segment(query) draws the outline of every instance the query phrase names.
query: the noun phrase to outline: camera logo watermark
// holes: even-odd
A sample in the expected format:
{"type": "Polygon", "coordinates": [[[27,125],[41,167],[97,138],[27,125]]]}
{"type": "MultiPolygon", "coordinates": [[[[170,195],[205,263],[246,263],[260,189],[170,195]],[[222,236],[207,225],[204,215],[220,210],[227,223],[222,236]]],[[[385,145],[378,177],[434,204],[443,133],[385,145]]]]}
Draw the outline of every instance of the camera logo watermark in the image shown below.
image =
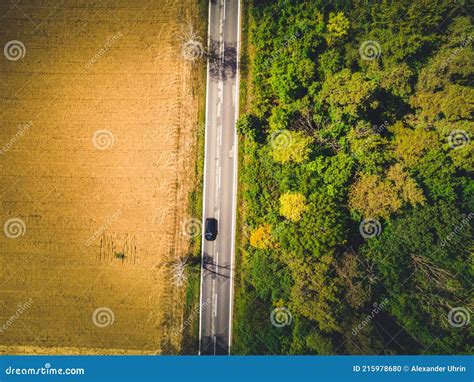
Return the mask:
{"type": "Polygon", "coordinates": [[[202,225],[201,220],[200,220],[196,218],[190,218],[182,222],[182,232],[184,236],[189,236],[187,237],[193,238],[200,235],[202,227],[202,225]]]}
{"type": "Polygon", "coordinates": [[[362,59],[365,60],[374,60],[380,58],[382,51],[380,44],[376,41],[372,40],[365,40],[367,41],[363,41],[359,48],[359,53],[362,59]]]}
{"type": "Polygon", "coordinates": [[[363,219],[359,226],[359,231],[362,236],[366,239],[371,238],[378,236],[382,232],[382,228],[381,223],[376,219],[371,218],[367,219],[363,219]]]}
{"type": "Polygon", "coordinates": [[[113,324],[115,320],[115,316],[113,312],[110,308],[105,307],[101,307],[96,309],[93,313],[92,318],[93,324],[100,328],[103,328],[113,324]]]}
{"type": "Polygon", "coordinates": [[[469,324],[470,322],[470,314],[468,310],[466,308],[462,307],[456,307],[452,309],[451,309],[448,314],[448,321],[451,326],[456,328],[460,328],[465,326],[469,324]]]}
{"type": "Polygon", "coordinates": [[[280,328],[282,327],[291,325],[293,318],[293,317],[290,311],[285,307],[277,307],[271,312],[270,316],[270,320],[273,326],[280,328]]]}
{"type": "Polygon", "coordinates": [[[98,149],[99,150],[104,150],[108,149],[112,147],[115,141],[115,139],[111,131],[107,130],[97,130],[94,134],[92,140],[94,147],[98,149]]]}
{"type": "Polygon", "coordinates": [[[26,54],[26,48],[24,44],[20,41],[16,40],[12,40],[8,42],[7,42],[4,47],[4,56],[10,61],[16,61],[20,60],[24,58],[26,54]]]}
{"type": "Polygon", "coordinates": [[[21,236],[23,236],[26,232],[26,226],[23,220],[19,218],[9,218],[4,224],[4,233],[6,237],[13,239],[15,239],[21,236]]]}
{"type": "Polygon", "coordinates": [[[462,130],[452,130],[448,137],[448,141],[450,148],[455,149],[457,149],[462,148],[466,146],[470,143],[470,139],[468,134],[466,131],[462,130]]]}

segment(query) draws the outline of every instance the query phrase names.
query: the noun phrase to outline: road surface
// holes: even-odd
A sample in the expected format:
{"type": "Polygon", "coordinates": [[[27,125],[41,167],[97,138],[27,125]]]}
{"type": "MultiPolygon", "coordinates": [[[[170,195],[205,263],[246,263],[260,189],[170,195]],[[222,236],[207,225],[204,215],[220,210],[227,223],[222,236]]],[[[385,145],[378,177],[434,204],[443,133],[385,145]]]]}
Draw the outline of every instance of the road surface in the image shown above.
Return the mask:
{"type": "Polygon", "coordinates": [[[230,354],[232,323],[233,285],[232,275],[234,262],[235,222],[237,167],[237,137],[235,127],[236,117],[238,113],[238,65],[240,9],[240,0],[209,0],[208,64],[206,105],[205,159],[204,168],[203,213],[202,228],[206,218],[212,217],[218,220],[218,238],[212,242],[205,240],[203,231],[202,252],[200,317],[199,354],[204,355],[230,354]]]}

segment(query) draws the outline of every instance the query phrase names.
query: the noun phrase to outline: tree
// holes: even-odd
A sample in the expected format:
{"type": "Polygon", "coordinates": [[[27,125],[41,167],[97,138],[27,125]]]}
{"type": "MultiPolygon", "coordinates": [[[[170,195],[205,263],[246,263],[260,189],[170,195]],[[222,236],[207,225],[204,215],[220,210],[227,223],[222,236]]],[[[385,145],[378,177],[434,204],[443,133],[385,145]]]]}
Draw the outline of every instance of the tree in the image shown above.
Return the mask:
{"type": "Polygon", "coordinates": [[[406,126],[401,122],[398,122],[389,129],[394,135],[393,146],[394,156],[406,166],[404,167],[411,168],[417,165],[428,151],[439,147],[440,145],[438,135],[433,131],[427,130],[421,126],[419,126],[413,129],[406,126]]]}
{"type": "Polygon", "coordinates": [[[281,246],[281,251],[295,257],[303,258],[308,257],[317,259],[326,253],[332,252],[337,248],[346,244],[346,240],[347,228],[344,223],[346,218],[345,211],[341,208],[341,204],[338,199],[328,194],[328,188],[322,188],[309,196],[309,202],[307,205],[307,211],[302,215],[301,220],[293,224],[288,224],[279,230],[278,235],[281,246]]]}
{"type": "Polygon", "coordinates": [[[381,88],[391,93],[395,96],[400,97],[407,102],[413,91],[412,78],[413,80],[414,73],[407,63],[400,63],[381,70],[379,70],[372,73],[380,79],[380,84],[381,88]]]}
{"type": "Polygon", "coordinates": [[[306,204],[306,200],[305,196],[299,193],[293,193],[287,192],[280,197],[280,214],[290,220],[296,222],[300,220],[302,215],[307,209],[306,204]]]}
{"type": "Polygon", "coordinates": [[[261,129],[259,121],[257,117],[253,115],[249,114],[244,114],[237,120],[236,127],[237,133],[242,136],[244,136],[254,141],[260,133],[261,135],[261,129]]]}
{"type": "MultiPolygon", "coordinates": [[[[392,154],[389,149],[390,143],[388,139],[381,136],[384,131],[376,132],[368,123],[359,123],[355,128],[351,129],[347,135],[348,140],[350,144],[350,148],[354,158],[357,162],[358,168],[363,170],[368,173],[373,173],[380,172],[384,165],[392,159],[392,154]]],[[[385,124],[379,129],[386,129],[385,124]]]]}
{"type": "Polygon", "coordinates": [[[469,84],[469,80],[472,76],[474,68],[473,64],[474,60],[474,52],[469,47],[472,34],[474,30],[471,20],[467,17],[457,17],[449,27],[449,35],[444,43],[433,57],[429,61],[427,65],[421,69],[418,79],[417,86],[418,91],[423,92],[436,92],[442,90],[447,85],[451,83],[456,83],[464,86],[469,84]]]}
{"type": "Polygon", "coordinates": [[[326,103],[329,107],[329,112],[334,115],[336,120],[345,115],[350,121],[363,115],[370,109],[374,109],[379,104],[371,98],[378,85],[374,80],[367,79],[364,74],[359,72],[353,73],[348,69],[345,69],[333,75],[328,76],[323,85],[318,97],[321,102],[326,103]]]}
{"type": "Polygon", "coordinates": [[[329,49],[319,55],[318,56],[318,61],[317,70],[321,78],[325,78],[334,74],[342,69],[341,64],[342,66],[342,56],[339,50],[333,49],[329,49]]]}
{"type": "Polygon", "coordinates": [[[455,176],[455,170],[453,165],[446,154],[439,150],[431,150],[424,156],[422,161],[419,162],[415,168],[415,172],[416,176],[427,191],[427,195],[432,201],[436,201],[442,199],[446,201],[456,201],[456,188],[460,181],[455,176]]]}
{"type": "Polygon", "coordinates": [[[381,45],[382,54],[381,58],[385,67],[390,67],[399,62],[418,63],[439,41],[441,32],[436,29],[446,17],[452,5],[446,0],[422,1],[416,1],[402,0],[394,2],[371,2],[369,7],[366,3],[359,2],[354,8],[350,18],[352,22],[351,27],[354,32],[354,39],[358,39],[359,44],[361,39],[377,41],[381,45]]]}
{"type": "Polygon", "coordinates": [[[290,126],[291,122],[294,112],[290,107],[286,106],[278,106],[273,108],[270,116],[268,120],[269,124],[270,131],[283,131],[287,130],[290,126]]]}
{"type": "Polygon", "coordinates": [[[468,119],[472,116],[473,110],[473,104],[474,94],[474,89],[464,86],[453,84],[448,84],[443,90],[434,93],[428,92],[417,92],[411,100],[412,107],[419,109],[420,116],[428,122],[432,122],[440,118],[445,118],[449,121],[456,121],[464,119],[468,119]]]}
{"type": "Polygon", "coordinates": [[[311,320],[316,321],[321,331],[329,332],[334,331],[339,331],[340,327],[338,323],[338,315],[340,308],[339,300],[337,294],[339,290],[339,280],[333,275],[334,271],[332,265],[334,259],[331,254],[324,254],[317,263],[310,259],[303,259],[295,257],[287,259],[295,283],[291,291],[292,302],[292,306],[297,312],[311,320]]]}
{"type": "Polygon", "coordinates": [[[331,339],[319,333],[315,330],[312,330],[309,335],[305,337],[306,346],[315,354],[320,355],[330,355],[334,354],[334,346],[331,339]]]}
{"type": "Polygon", "coordinates": [[[368,270],[362,267],[363,262],[353,250],[348,250],[341,255],[335,264],[335,268],[338,275],[345,290],[345,294],[350,310],[357,310],[364,306],[370,299],[370,283],[364,283],[365,280],[371,281],[371,276],[368,272],[368,270]]]}
{"type": "Polygon", "coordinates": [[[362,173],[357,181],[351,187],[349,193],[349,207],[359,213],[366,218],[375,218],[382,217],[387,218],[393,213],[397,212],[406,204],[416,205],[425,203],[425,199],[422,192],[416,183],[402,168],[400,164],[396,164],[387,171],[387,176],[386,181],[377,175],[366,174],[362,173]]]}
{"type": "Polygon", "coordinates": [[[249,283],[255,288],[255,292],[258,297],[272,303],[281,299],[287,300],[293,283],[292,277],[288,268],[281,260],[277,250],[265,251],[251,248],[247,257],[248,264],[250,267],[247,274],[249,283]]]}
{"type": "Polygon", "coordinates": [[[464,339],[463,331],[455,330],[448,324],[448,313],[451,307],[458,306],[470,307],[471,297],[468,293],[472,287],[468,268],[464,265],[472,260],[471,250],[473,245],[472,224],[460,212],[454,204],[441,202],[435,206],[417,207],[388,225],[380,236],[367,241],[362,250],[362,254],[375,264],[377,276],[387,290],[387,297],[390,301],[387,308],[418,342],[430,346],[430,352],[439,353],[455,348],[461,350],[463,345],[468,351],[468,338],[464,339]]]}
{"type": "Polygon", "coordinates": [[[426,67],[421,70],[417,85],[417,92],[411,99],[412,106],[418,110],[422,118],[429,122],[433,122],[444,117],[447,121],[457,121],[465,119],[471,119],[473,111],[473,103],[474,91],[469,83],[474,71],[474,54],[470,46],[474,29],[471,20],[466,17],[457,17],[449,29],[450,34],[446,42],[431,59],[426,67]]]}
{"type": "Polygon", "coordinates": [[[289,104],[295,99],[302,97],[305,93],[305,89],[310,85],[315,73],[315,63],[305,52],[297,47],[289,48],[284,48],[279,52],[275,53],[275,57],[272,64],[271,71],[270,83],[274,92],[281,102],[285,104],[289,104]]]}
{"type": "Polygon", "coordinates": [[[411,204],[412,205],[420,204],[424,204],[425,200],[424,196],[422,191],[417,184],[403,169],[401,164],[397,163],[388,169],[387,174],[387,179],[392,183],[394,188],[403,201],[411,204]]]}
{"type": "MultiPolygon", "coordinates": [[[[286,354],[330,353],[334,351],[352,354],[414,354],[422,352],[460,353],[470,351],[470,332],[464,328],[450,328],[447,317],[453,306],[473,308],[469,298],[473,242],[471,217],[460,213],[474,210],[474,181],[469,177],[473,167],[472,145],[467,140],[473,136],[472,78],[474,52],[471,48],[473,28],[470,17],[455,17],[454,3],[444,0],[370,1],[335,2],[276,0],[260,0],[249,6],[251,54],[245,63],[253,82],[245,88],[247,112],[258,117],[258,132],[267,132],[256,140],[243,139],[241,174],[243,205],[242,222],[255,230],[250,235],[250,245],[242,244],[241,281],[237,292],[235,350],[239,352],[286,354]],[[357,230],[361,216],[383,219],[383,230],[378,236],[363,241],[357,230]],[[267,316],[283,300],[293,316],[293,325],[275,330],[267,316]],[[375,304],[387,300],[388,306],[354,335],[353,330],[372,313],[375,304]],[[363,44],[376,50],[369,58],[361,48],[363,44]],[[294,200],[280,201],[287,194],[299,196],[294,200]],[[387,342],[389,336],[396,337],[397,341],[387,342]],[[451,134],[457,131],[455,143],[451,134]]],[[[238,130],[251,137],[248,119],[238,130]]]]}
{"type": "Polygon", "coordinates": [[[261,249],[273,249],[278,247],[278,242],[277,244],[272,236],[272,228],[270,224],[263,224],[257,228],[251,233],[250,240],[250,245],[256,248],[261,249]]]}
{"type": "Polygon", "coordinates": [[[329,14],[329,18],[327,26],[327,30],[328,32],[326,36],[326,41],[328,45],[332,45],[333,43],[342,41],[345,36],[347,35],[350,23],[348,19],[345,16],[343,12],[336,13],[332,12],[329,14]]]}
{"type": "Polygon", "coordinates": [[[301,132],[286,130],[278,131],[272,134],[270,141],[271,147],[271,155],[276,162],[283,163],[292,162],[299,163],[308,159],[311,151],[310,145],[312,141],[312,138],[307,136],[301,132]]]}
{"type": "Polygon", "coordinates": [[[361,214],[364,218],[388,217],[392,213],[397,211],[401,208],[403,204],[397,193],[388,182],[384,181],[377,175],[365,174],[361,174],[357,181],[351,187],[349,193],[349,205],[350,209],[354,210],[361,214]]]}

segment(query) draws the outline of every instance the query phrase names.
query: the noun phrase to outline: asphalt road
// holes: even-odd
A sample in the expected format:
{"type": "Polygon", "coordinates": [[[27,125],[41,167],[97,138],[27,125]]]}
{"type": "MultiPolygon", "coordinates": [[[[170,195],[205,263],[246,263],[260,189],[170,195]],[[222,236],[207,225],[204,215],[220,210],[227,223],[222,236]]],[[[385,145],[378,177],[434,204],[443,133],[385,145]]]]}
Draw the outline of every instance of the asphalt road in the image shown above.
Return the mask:
{"type": "Polygon", "coordinates": [[[237,138],[235,128],[236,117],[238,112],[238,42],[239,38],[240,6],[239,0],[210,0],[209,10],[208,63],[206,106],[206,117],[203,210],[203,227],[206,218],[212,217],[218,220],[218,233],[216,241],[206,241],[203,234],[201,280],[200,341],[199,353],[203,355],[230,354],[232,323],[233,285],[232,275],[234,264],[235,222],[237,167],[237,138]]]}

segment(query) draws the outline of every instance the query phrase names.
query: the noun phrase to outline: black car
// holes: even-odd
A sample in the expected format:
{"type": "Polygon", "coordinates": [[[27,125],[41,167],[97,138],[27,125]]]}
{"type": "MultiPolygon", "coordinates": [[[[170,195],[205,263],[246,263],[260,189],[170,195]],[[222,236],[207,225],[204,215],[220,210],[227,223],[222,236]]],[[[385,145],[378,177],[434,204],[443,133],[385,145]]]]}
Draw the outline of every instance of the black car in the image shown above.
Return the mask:
{"type": "Polygon", "coordinates": [[[209,241],[213,241],[216,239],[218,232],[218,223],[217,219],[213,218],[207,218],[205,222],[205,239],[209,241]]]}

